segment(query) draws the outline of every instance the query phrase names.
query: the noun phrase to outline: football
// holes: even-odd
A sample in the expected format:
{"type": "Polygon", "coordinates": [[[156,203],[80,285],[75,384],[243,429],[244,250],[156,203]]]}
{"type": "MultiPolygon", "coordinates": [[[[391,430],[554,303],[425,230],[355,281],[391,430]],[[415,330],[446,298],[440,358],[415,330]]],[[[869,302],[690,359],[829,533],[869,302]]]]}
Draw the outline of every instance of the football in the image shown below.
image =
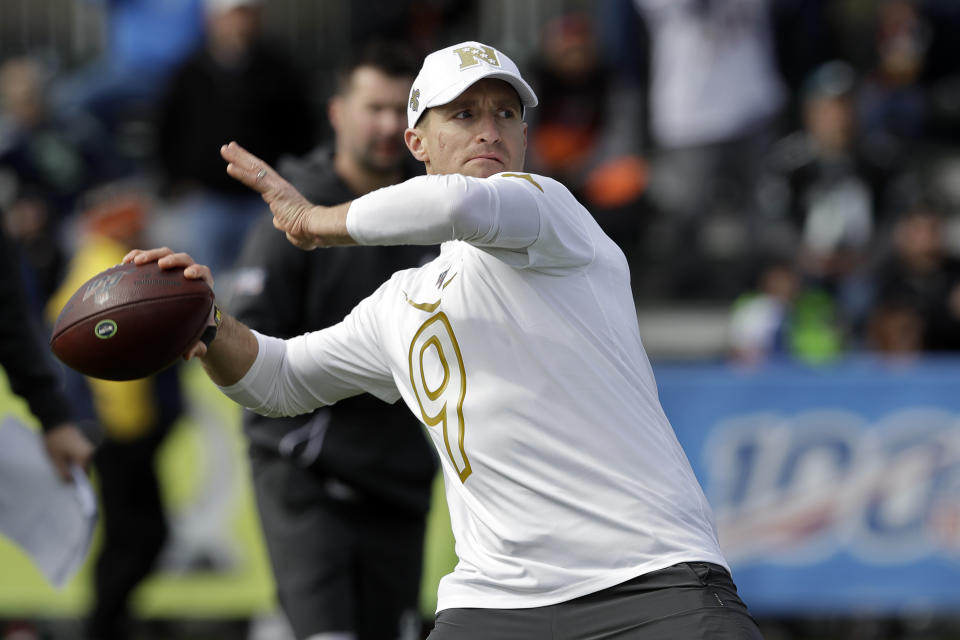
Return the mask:
{"type": "Polygon", "coordinates": [[[129,380],[147,377],[173,364],[204,332],[214,300],[214,293],[203,280],[191,280],[184,277],[182,268],[163,270],[153,262],[144,265],[124,264],[115,266],[89,279],[69,299],[56,321],[50,341],[51,350],[64,364],[88,376],[108,380],[129,380]]]}

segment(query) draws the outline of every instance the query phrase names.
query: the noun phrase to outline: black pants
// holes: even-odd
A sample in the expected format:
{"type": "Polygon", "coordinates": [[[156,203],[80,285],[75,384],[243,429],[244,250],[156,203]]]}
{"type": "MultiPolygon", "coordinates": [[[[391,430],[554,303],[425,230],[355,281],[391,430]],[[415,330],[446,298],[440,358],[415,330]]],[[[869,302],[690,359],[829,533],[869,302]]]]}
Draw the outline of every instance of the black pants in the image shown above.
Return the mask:
{"type": "Polygon", "coordinates": [[[420,637],[419,596],[425,522],[423,515],[393,510],[381,503],[342,496],[343,488],[334,479],[322,477],[274,454],[253,450],[251,456],[253,483],[264,536],[276,583],[279,601],[298,640],[326,632],[353,633],[358,640],[413,639],[420,637]]]}
{"type": "Polygon", "coordinates": [[[94,460],[100,483],[101,503],[104,523],[102,547],[96,562],[94,577],[95,604],[88,623],[87,633],[90,640],[127,640],[131,637],[127,625],[129,599],[133,590],[151,571],[167,537],[168,529],[154,464],[155,455],[165,435],[164,430],[130,442],[107,441],[98,448],[94,460]]]}
{"type": "Polygon", "coordinates": [[[447,609],[439,613],[429,640],[754,640],[763,638],[739,596],[728,572],[717,565],[696,562],[680,564],[647,574],[611,588],[556,605],[524,609],[447,609]]]}

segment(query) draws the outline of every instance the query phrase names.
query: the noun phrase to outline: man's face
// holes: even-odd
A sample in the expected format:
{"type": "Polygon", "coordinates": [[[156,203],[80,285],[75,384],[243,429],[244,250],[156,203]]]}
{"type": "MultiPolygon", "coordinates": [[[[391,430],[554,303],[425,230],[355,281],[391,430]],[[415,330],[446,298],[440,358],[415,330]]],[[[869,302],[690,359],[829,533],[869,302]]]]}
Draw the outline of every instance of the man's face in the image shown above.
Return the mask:
{"type": "Polygon", "coordinates": [[[854,134],[854,106],[849,96],[821,96],[808,99],[804,109],[804,118],[806,127],[819,149],[829,152],[837,153],[846,151],[849,147],[854,134]]]}
{"type": "Polygon", "coordinates": [[[209,14],[207,18],[208,36],[216,49],[227,51],[234,55],[246,53],[254,43],[262,29],[262,7],[255,5],[239,6],[223,11],[216,11],[209,14]]]}
{"type": "Polygon", "coordinates": [[[522,170],[527,141],[527,125],[521,121],[521,101],[515,89],[505,81],[486,78],[475,83],[456,99],[445,105],[429,108],[415,128],[406,130],[405,139],[413,155],[425,164],[428,174],[460,174],[484,178],[501,172],[522,170]]]}
{"type": "Polygon", "coordinates": [[[395,170],[403,158],[403,134],[406,124],[406,102],[412,79],[407,77],[391,77],[372,67],[359,67],[352,74],[350,84],[344,93],[333,98],[330,107],[330,120],[336,135],[337,153],[349,153],[359,165],[373,172],[383,172],[395,170]]]}

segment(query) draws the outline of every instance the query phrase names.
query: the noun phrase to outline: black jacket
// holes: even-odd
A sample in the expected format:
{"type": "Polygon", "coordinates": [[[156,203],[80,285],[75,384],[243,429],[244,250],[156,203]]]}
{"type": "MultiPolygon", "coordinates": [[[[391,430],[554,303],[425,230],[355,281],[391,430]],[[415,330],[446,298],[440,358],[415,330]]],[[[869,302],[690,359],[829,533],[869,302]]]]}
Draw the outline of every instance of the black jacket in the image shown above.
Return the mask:
{"type": "Polygon", "coordinates": [[[256,44],[244,64],[235,68],[226,68],[216,62],[205,48],[200,48],[173,73],[158,110],[157,139],[158,159],[169,187],[187,184],[199,185],[216,192],[228,194],[248,194],[248,188],[227,175],[218,151],[222,144],[235,140],[269,164],[274,164],[282,153],[303,154],[310,150],[314,142],[314,120],[307,86],[299,71],[284,57],[262,44],[256,44]]]}
{"type": "MultiPolygon", "coordinates": [[[[436,470],[436,458],[419,422],[402,402],[390,405],[364,393],[303,417],[270,419],[245,411],[244,426],[255,455],[278,452],[324,476],[334,477],[365,499],[412,512],[425,513],[429,507],[432,480],[436,470]]],[[[239,269],[230,305],[231,311],[246,325],[267,335],[285,338],[335,325],[397,270],[419,266],[436,255],[433,247],[340,247],[303,251],[292,246],[267,217],[252,229],[238,264],[239,269]]],[[[331,150],[322,146],[303,159],[284,161],[277,169],[313,203],[325,205],[339,204],[357,197],[333,171],[331,150]]]]}
{"type": "Polygon", "coordinates": [[[47,430],[71,419],[67,398],[61,389],[49,355],[37,331],[38,322],[31,316],[21,280],[19,264],[14,248],[0,227],[0,287],[0,363],[6,374],[11,390],[26,401],[30,410],[47,430]]]}

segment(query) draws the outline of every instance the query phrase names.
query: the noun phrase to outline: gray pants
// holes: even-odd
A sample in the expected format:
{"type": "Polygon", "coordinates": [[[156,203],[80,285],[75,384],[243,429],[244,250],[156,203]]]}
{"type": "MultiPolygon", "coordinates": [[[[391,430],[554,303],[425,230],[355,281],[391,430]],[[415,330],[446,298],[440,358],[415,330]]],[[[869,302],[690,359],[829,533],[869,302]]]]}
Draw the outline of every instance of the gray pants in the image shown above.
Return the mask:
{"type": "Polygon", "coordinates": [[[420,636],[420,620],[418,606],[425,522],[418,514],[392,512],[383,504],[358,501],[334,500],[328,496],[327,482],[288,460],[266,453],[254,453],[251,457],[253,482],[265,540],[276,582],[278,598],[297,638],[355,638],[359,640],[414,640],[420,636]]]}
{"type": "Polygon", "coordinates": [[[695,562],[680,564],[647,574],[605,590],[556,605],[524,609],[448,609],[440,612],[428,640],[752,640],[762,639],[759,629],[739,597],[732,579],[724,568],[708,563],[695,562]]]}

